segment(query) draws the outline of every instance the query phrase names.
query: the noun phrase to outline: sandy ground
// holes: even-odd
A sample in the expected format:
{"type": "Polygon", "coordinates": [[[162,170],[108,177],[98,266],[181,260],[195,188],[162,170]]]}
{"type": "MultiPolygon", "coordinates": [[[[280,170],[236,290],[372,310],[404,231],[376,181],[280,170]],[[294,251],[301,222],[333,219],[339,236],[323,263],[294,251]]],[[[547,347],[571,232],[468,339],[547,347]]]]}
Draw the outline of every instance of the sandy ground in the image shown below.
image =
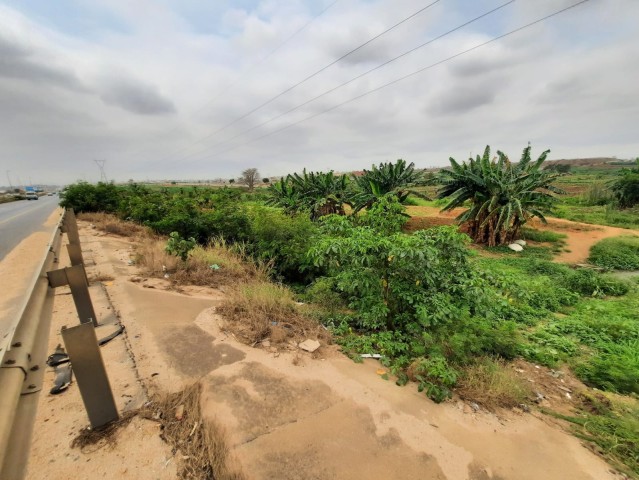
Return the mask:
{"type": "MultiPolygon", "coordinates": [[[[122,411],[144,402],[147,390],[175,391],[196,380],[203,382],[203,413],[225,428],[231,448],[249,478],[260,479],[482,479],[612,479],[617,477],[606,463],[540,414],[476,412],[459,400],[436,405],[410,385],[402,388],[380,378],[375,359],[357,365],[328,346],[317,359],[295,349],[285,353],[245,346],[224,332],[214,309],[224,292],[205,288],[185,288],[183,293],[168,291],[168,281],[138,278],[135,266],[128,264],[134,253],[130,241],[99,233],[84,226],[80,232],[90,277],[114,278],[92,284],[91,293],[101,323],[123,322],[128,336],[120,336],[102,348],[118,407],[122,411]]],[[[88,422],[75,384],[58,397],[42,392],[30,462],[28,479],[114,478],[175,479],[177,459],[159,437],[156,424],[137,419],[117,435],[115,445],[87,451],[70,448],[70,442],[88,422]]],[[[77,322],[70,296],[61,290],[57,292],[50,350],[59,342],[59,327],[77,322]]],[[[47,372],[46,386],[53,382],[53,372],[47,372]]]]}
{"type": "MultiPolygon", "coordinates": [[[[573,264],[580,263],[585,263],[589,255],[590,248],[596,243],[603,239],[616,236],[629,235],[639,235],[639,230],[587,224],[568,220],[549,217],[548,223],[544,224],[537,219],[533,219],[528,226],[541,230],[547,230],[567,234],[565,251],[555,256],[554,261],[573,264]]],[[[449,212],[441,213],[439,208],[424,206],[408,206],[407,213],[414,217],[408,223],[409,230],[413,230],[442,225],[452,225],[456,216],[464,210],[460,208],[449,212]]]]}

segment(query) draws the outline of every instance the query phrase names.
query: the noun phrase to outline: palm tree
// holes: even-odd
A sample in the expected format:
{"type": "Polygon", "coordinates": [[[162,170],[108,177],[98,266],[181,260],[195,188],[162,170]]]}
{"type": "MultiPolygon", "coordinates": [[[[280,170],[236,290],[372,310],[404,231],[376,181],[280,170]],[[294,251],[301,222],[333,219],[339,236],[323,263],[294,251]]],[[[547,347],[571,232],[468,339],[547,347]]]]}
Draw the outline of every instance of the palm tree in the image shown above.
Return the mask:
{"type": "Polygon", "coordinates": [[[560,194],[565,193],[553,185],[554,181],[563,174],[540,168],[551,150],[544,151],[534,163],[530,155],[531,149],[530,145],[524,149],[520,162],[512,164],[504,153],[498,151],[495,159],[490,159],[490,146],[486,147],[483,155],[460,164],[450,157],[451,170],[441,170],[439,180],[442,186],[438,191],[438,198],[450,198],[449,202],[441,211],[447,211],[463,205],[468,201],[471,207],[456,218],[459,222],[467,225],[469,234],[475,242],[492,246],[510,243],[518,237],[521,227],[533,217],[537,217],[546,224],[545,214],[549,213],[556,199],[553,193],[560,194]]]}
{"type": "Polygon", "coordinates": [[[415,171],[414,163],[407,164],[403,159],[398,159],[396,163],[380,163],[379,166],[373,165],[370,171],[365,169],[363,175],[357,177],[353,177],[355,190],[351,198],[354,208],[354,213],[364,208],[368,208],[386,194],[394,194],[398,197],[399,201],[403,203],[410,194],[423,198],[428,199],[428,197],[411,189],[414,187],[425,183],[422,172],[415,171]]]}
{"type": "Polygon", "coordinates": [[[345,215],[344,204],[350,205],[346,198],[349,181],[346,175],[335,175],[333,171],[327,173],[321,172],[313,172],[307,173],[305,169],[301,175],[295,173],[286,177],[268,187],[271,197],[267,200],[268,204],[283,207],[287,212],[309,211],[312,220],[330,214],[345,215]]]}

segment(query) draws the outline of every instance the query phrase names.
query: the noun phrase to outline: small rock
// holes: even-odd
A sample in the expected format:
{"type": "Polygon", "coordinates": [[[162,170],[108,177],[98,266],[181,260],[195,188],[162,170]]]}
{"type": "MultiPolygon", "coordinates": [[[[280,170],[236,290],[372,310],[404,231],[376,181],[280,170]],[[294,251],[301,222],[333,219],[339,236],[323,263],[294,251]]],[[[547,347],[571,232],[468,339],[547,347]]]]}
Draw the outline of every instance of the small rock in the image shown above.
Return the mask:
{"type": "Polygon", "coordinates": [[[519,252],[523,251],[523,247],[520,245],[516,243],[515,243],[507,245],[509,246],[507,247],[513,251],[518,252],[519,252]]]}
{"type": "Polygon", "coordinates": [[[469,404],[471,408],[472,408],[474,412],[478,412],[480,409],[479,405],[478,404],[474,402],[470,402],[469,404]]]}
{"type": "Polygon", "coordinates": [[[526,404],[520,404],[519,406],[521,409],[522,410],[527,413],[530,413],[530,407],[526,404]]]}
{"type": "Polygon", "coordinates": [[[512,243],[519,245],[523,247],[528,243],[525,240],[521,239],[517,240],[516,240],[512,243]]]}
{"type": "Polygon", "coordinates": [[[542,402],[544,399],[545,398],[544,395],[539,392],[536,392],[536,397],[533,401],[538,404],[542,402]]]}
{"type": "Polygon", "coordinates": [[[271,345],[269,340],[264,340],[261,342],[263,347],[267,348],[271,345]]]}
{"type": "Polygon", "coordinates": [[[321,346],[319,341],[315,340],[308,339],[303,342],[302,342],[297,346],[301,349],[311,353],[314,352],[321,346]]]}
{"type": "Polygon", "coordinates": [[[184,407],[183,403],[176,408],[175,414],[175,418],[178,420],[182,420],[182,419],[184,415],[184,407]]]}

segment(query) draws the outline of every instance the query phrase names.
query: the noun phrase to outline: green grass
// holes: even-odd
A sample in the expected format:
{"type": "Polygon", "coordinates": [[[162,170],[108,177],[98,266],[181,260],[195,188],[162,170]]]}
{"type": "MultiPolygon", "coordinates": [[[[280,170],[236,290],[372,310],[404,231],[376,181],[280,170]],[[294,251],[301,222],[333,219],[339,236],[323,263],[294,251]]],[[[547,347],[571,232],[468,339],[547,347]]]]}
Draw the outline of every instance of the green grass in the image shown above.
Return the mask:
{"type": "Polygon", "coordinates": [[[580,204],[578,200],[573,197],[569,197],[557,205],[553,212],[553,216],[573,221],[591,224],[611,226],[623,228],[635,229],[639,229],[639,208],[626,209],[622,210],[614,208],[610,205],[596,206],[588,206],[580,204]]]}
{"type": "Polygon", "coordinates": [[[588,261],[593,264],[607,269],[620,270],[639,270],[639,236],[622,236],[604,239],[591,247],[590,254],[588,261]]]}
{"type": "Polygon", "coordinates": [[[581,393],[579,397],[580,405],[575,416],[562,415],[548,410],[542,410],[547,414],[571,422],[574,435],[589,443],[614,466],[621,472],[634,478],[639,478],[639,404],[636,400],[626,398],[622,399],[597,393],[581,393]]]}
{"type": "Polygon", "coordinates": [[[565,243],[565,239],[568,238],[566,234],[549,231],[538,230],[530,228],[524,227],[522,230],[522,239],[543,243],[565,243]]]}

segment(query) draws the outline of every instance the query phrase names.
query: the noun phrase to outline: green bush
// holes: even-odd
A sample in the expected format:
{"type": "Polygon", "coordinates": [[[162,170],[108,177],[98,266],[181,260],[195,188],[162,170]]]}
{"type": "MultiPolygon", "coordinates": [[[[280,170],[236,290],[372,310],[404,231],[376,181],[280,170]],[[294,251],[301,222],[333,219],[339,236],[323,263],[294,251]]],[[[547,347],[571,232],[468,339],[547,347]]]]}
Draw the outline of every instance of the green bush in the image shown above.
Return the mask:
{"type": "Polygon", "coordinates": [[[292,282],[307,282],[314,277],[314,272],[306,258],[306,254],[310,247],[313,237],[317,230],[317,226],[304,214],[286,216],[281,210],[272,207],[254,206],[249,211],[250,230],[248,241],[253,254],[259,260],[271,262],[275,271],[286,280],[292,282]]]}
{"type": "Polygon", "coordinates": [[[120,198],[120,193],[118,188],[112,183],[106,183],[100,182],[95,185],[90,184],[86,182],[80,182],[68,186],[64,190],[60,204],[63,208],[72,208],[75,213],[90,212],[94,212],[115,213],[118,209],[120,198]]]}
{"type": "Polygon", "coordinates": [[[588,261],[593,264],[604,268],[618,270],[639,270],[639,237],[635,236],[621,236],[602,240],[593,246],[590,251],[590,255],[588,261]]]}

